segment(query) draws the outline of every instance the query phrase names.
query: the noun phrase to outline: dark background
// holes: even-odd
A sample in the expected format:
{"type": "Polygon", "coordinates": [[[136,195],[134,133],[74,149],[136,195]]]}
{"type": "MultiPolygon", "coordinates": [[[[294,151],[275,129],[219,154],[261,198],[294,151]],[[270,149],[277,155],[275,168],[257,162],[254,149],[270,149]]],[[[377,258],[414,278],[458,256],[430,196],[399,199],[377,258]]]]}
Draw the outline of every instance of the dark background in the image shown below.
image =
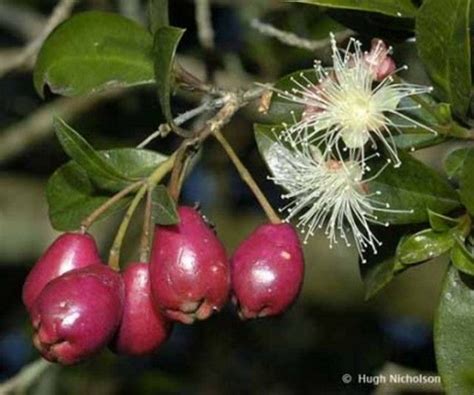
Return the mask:
{"type": "MultiPolygon", "coordinates": [[[[345,373],[373,375],[380,371],[391,372],[407,368],[422,371],[435,371],[431,326],[445,263],[436,261],[411,270],[398,278],[374,300],[365,302],[356,253],[343,247],[330,251],[324,236],[317,236],[305,246],[307,270],[303,292],[295,305],[284,317],[241,323],[231,307],[207,321],[189,327],[176,325],[171,338],[155,356],[137,359],[118,357],[108,351],[77,367],[50,369],[28,392],[35,394],[146,394],[165,393],[204,394],[286,394],[331,393],[364,394],[377,390],[373,385],[342,384],[341,377],[345,373]]],[[[250,81],[273,81],[287,72],[311,66],[314,57],[328,58],[326,49],[315,54],[285,46],[252,30],[248,23],[255,16],[305,37],[316,39],[327,37],[328,32],[343,29],[342,22],[359,31],[364,42],[375,36],[385,37],[395,48],[395,56],[399,62],[413,63],[413,45],[403,41],[410,35],[410,23],[389,23],[383,17],[351,12],[329,12],[305,5],[283,5],[277,1],[216,1],[213,7],[213,21],[216,33],[216,53],[204,56],[197,42],[193,1],[171,0],[171,23],[188,29],[180,51],[182,63],[201,77],[206,66],[219,84],[232,87],[249,85],[250,81]]],[[[31,330],[20,298],[23,279],[39,255],[57,235],[49,225],[44,190],[46,181],[56,168],[68,160],[47,125],[44,135],[19,152],[0,159],[0,381],[12,376],[26,363],[39,357],[30,342],[31,330]]],[[[216,144],[209,141],[185,186],[182,201],[189,203],[200,202],[206,215],[212,219],[229,252],[257,225],[266,221],[253,197],[216,144]]],[[[117,98],[101,101],[86,112],[75,114],[68,120],[97,148],[137,145],[163,121],[155,93],[151,88],[131,89],[117,98]]],[[[34,92],[30,69],[12,72],[0,79],[0,145],[8,128],[17,128],[45,104],[34,92]]],[[[272,202],[278,206],[280,192],[266,178],[266,170],[253,141],[252,124],[258,117],[251,109],[242,112],[226,129],[226,134],[272,202]]],[[[23,46],[27,37],[2,19],[7,9],[21,8],[39,21],[50,13],[56,2],[46,0],[0,2],[0,63],[9,50],[23,46]]],[[[115,217],[92,228],[100,243],[104,258],[120,217],[115,217]]],[[[75,10],[96,9],[123,12],[127,10],[125,1],[91,0],[79,3],[75,10]]],[[[139,230],[137,225],[128,236],[126,258],[136,257],[139,230]]],[[[174,137],[153,142],[150,148],[169,152],[178,143],[174,137]]],[[[173,105],[176,114],[192,107],[190,100],[178,94],[173,105]]],[[[419,153],[419,157],[430,160],[438,154],[430,151],[419,153]]],[[[414,78],[423,81],[419,66],[411,68],[414,78]]],[[[138,14],[128,15],[144,20],[142,3],[138,14]]],[[[47,102],[52,103],[59,98],[48,95],[47,102]]],[[[415,393],[417,388],[409,388],[403,393],[415,393]]]]}

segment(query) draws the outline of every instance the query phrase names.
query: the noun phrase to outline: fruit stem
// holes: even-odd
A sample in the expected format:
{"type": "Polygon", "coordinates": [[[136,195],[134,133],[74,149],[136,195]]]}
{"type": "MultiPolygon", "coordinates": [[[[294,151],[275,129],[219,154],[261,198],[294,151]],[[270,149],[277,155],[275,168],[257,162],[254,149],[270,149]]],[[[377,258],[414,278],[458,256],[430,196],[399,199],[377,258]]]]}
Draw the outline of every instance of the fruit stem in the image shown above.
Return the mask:
{"type": "Polygon", "coordinates": [[[82,221],[81,226],[81,233],[85,233],[92,224],[105,212],[112,206],[123,198],[127,195],[134,191],[144,184],[144,180],[140,180],[128,186],[113,196],[102,205],[92,212],[86,219],[82,221]]]}
{"type": "Polygon", "coordinates": [[[218,129],[213,132],[214,137],[217,139],[224,149],[236,168],[240,175],[242,179],[249,187],[252,191],[271,223],[276,224],[281,223],[281,220],[268,201],[264,194],[258,186],[246,167],[240,160],[235,152],[223,135],[218,129]]]}
{"type": "Polygon", "coordinates": [[[176,159],[175,164],[172,171],[168,188],[170,196],[172,197],[175,202],[178,202],[184,180],[190,161],[194,153],[190,152],[196,144],[194,139],[188,139],[190,140],[185,140],[177,151],[176,159]]]}
{"type": "Polygon", "coordinates": [[[140,262],[148,262],[150,253],[150,239],[152,222],[151,218],[152,214],[152,194],[153,190],[148,187],[144,216],[143,227],[140,245],[140,262]]]}
{"type": "Polygon", "coordinates": [[[159,165],[156,170],[152,173],[138,191],[126,212],[118,230],[112,246],[110,250],[109,259],[108,263],[111,268],[118,271],[120,268],[119,261],[120,263],[120,253],[124,238],[134,213],[136,210],[140,202],[148,190],[153,190],[156,186],[166,175],[173,167],[176,157],[176,153],[175,153],[159,165]]]}

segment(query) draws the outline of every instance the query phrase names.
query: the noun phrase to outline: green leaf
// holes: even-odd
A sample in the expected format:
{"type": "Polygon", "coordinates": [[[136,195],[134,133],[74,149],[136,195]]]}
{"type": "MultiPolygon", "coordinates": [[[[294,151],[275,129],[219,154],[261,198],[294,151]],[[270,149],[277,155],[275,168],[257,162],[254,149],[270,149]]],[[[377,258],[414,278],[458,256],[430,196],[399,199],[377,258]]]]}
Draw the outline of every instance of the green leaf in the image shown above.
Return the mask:
{"type": "Polygon", "coordinates": [[[148,0],[148,14],[150,29],[151,33],[154,34],[160,28],[164,26],[169,26],[169,7],[168,0],[148,0]]]}
{"type": "Polygon", "coordinates": [[[176,50],[185,30],[169,26],[163,26],[156,31],[155,35],[153,48],[155,76],[156,80],[160,103],[166,119],[173,127],[177,127],[173,123],[173,118],[170,101],[171,97],[171,88],[174,81],[173,69],[175,61],[176,50]]]}
{"type": "Polygon", "coordinates": [[[446,393],[460,395],[471,395],[474,391],[474,384],[472,380],[472,371],[474,367],[474,343],[471,338],[474,326],[474,284],[473,279],[460,273],[454,266],[450,266],[444,282],[434,327],[434,339],[437,363],[446,393]]]}
{"type": "Polygon", "coordinates": [[[122,148],[106,151],[99,151],[99,153],[107,162],[113,166],[122,174],[132,179],[141,179],[150,176],[157,167],[169,157],[165,155],[152,150],[129,148],[122,148]]]}
{"type": "Polygon", "coordinates": [[[453,111],[459,116],[465,117],[470,101],[471,82],[470,35],[469,24],[470,0],[425,0],[419,10],[416,21],[416,35],[418,51],[427,71],[438,90],[441,98],[452,104],[453,111]]]}
{"type": "Polygon", "coordinates": [[[474,213],[474,148],[463,148],[454,151],[445,159],[445,167],[448,175],[458,177],[460,186],[459,191],[461,202],[465,205],[471,215],[474,213]]]}
{"type": "Polygon", "coordinates": [[[287,2],[292,2],[310,4],[328,7],[350,9],[363,11],[376,12],[392,16],[409,18],[415,16],[417,9],[410,0],[287,0],[287,2]]]}
{"type": "Polygon", "coordinates": [[[155,224],[162,225],[173,225],[179,223],[179,216],[176,205],[175,201],[170,196],[166,187],[162,185],[158,185],[153,191],[152,196],[152,218],[155,224]]]}
{"type": "MultiPolygon", "coordinates": [[[[99,191],[90,180],[87,174],[79,165],[74,162],[70,162],[58,169],[48,181],[46,193],[49,209],[49,215],[52,226],[59,231],[67,231],[79,229],[81,222],[96,209],[105,203],[111,197],[99,191]]],[[[123,198],[109,210],[100,218],[105,218],[128,204],[129,198],[123,198]]]]}
{"type": "Polygon", "coordinates": [[[432,229],[437,232],[443,232],[448,231],[452,228],[458,225],[460,221],[457,219],[445,216],[435,212],[428,209],[429,222],[432,229]]]}
{"type": "Polygon", "coordinates": [[[103,188],[107,189],[113,186],[119,188],[126,186],[132,180],[124,175],[120,172],[91,146],[85,139],[62,120],[55,117],[53,125],[57,136],[64,150],[68,155],[72,159],[87,172],[92,179],[98,180],[103,188]]]}
{"type": "Polygon", "coordinates": [[[444,160],[444,166],[445,170],[449,177],[460,177],[466,161],[471,154],[474,149],[467,147],[469,148],[464,148],[456,149],[448,154],[444,160]]]}
{"type": "Polygon", "coordinates": [[[456,243],[451,252],[451,260],[454,266],[460,271],[470,276],[474,276],[474,256],[473,254],[466,245],[464,239],[460,235],[456,234],[454,235],[456,243]]]}
{"type": "Polygon", "coordinates": [[[443,214],[447,213],[456,208],[460,205],[457,193],[444,178],[436,172],[400,149],[399,156],[403,164],[396,169],[391,165],[386,166],[386,159],[378,158],[371,162],[372,174],[375,174],[385,166],[381,174],[374,180],[367,182],[368,192],[376,194],[373,198],[384,204],[388,203],[391,210],[402,210],[406,212],[377,212],[380,221],[386,221],[393,224],[421,223],[428,220],[428,209],[443,214]]]}
{"type": "Polygon", "coordinates": [[[382,227],[374,227],[373,230],[378,240],[382,242],[382,244],[376,255],[368,251],[365,257],[366,262],[359,261],[359,268],[362,279],[364,283],[365,293],[365,299],[368,300],[372,298],[388,285],[397,275],[406,269],[394,256],[397,245],[404,239],[404,235],[407,231],[406,227],[392,227],[388,228],[382,227]]]}
{"type": "Polygon", "coordinates": [[[450,250],[453,246],[455,242],[453,235],[449,232],[438,233],[431,229],[427,229],[405,238],[399,245],[397,249],[397,259],[404,265],[410,265],[420,263],[437,257],[450,250]]]}
{"type": "MultiPolygon", "coordinates": [[[[304,110],[304,105],[283,98],[276,92],[272,92],[270,107],[265,117],[265,122],[276,124],[286,123],[290,124],[294,123],[294,118],[299,120],[304,110]]],[[[286,92],[290,92],[295,86],[295,80],[298,81],[307,80],[316,84],[317,84],[317,76],[314,69],[307,69],[294,72],[283,77],[275,83],[274,88],[276,90],[286,92]]]]}
{"type": "Polygon", "coordinates": [[[94,11],[77,14],[58,27],[46,40],[38,56],[34,72],[34,86],[42,97],[45,85],[48,85],[52,92],[67,96],[82,95],[103,90],[112,87],[122,87],[154,83],[153,61],[151,57],[152,43],[152,38],[148,31],[135,22],[116,14],[94,11]]]}
{"type": "MultiPolygon", "coordinates": [[[[48,203],[50,220],[54,228],[60,231],[75,230],[79,228],[82,221],[97,208],[106,202],[113,195],[97,187],[96,183],[92,182],[86,171],[73,160],[58,169],[48,181],[46,194],[48,203]]],[[[116,165],[120,171],[127,171],[129,175],[135,175],[139,177],[147,177],[162,162],[166,159],[166,156],[151,151],[128,148],[98,152],[105,158],[116,165]]],[[[106,212],[101,219],[124,207],[130,202],[129,197],[123,199],[106,212]]]]}

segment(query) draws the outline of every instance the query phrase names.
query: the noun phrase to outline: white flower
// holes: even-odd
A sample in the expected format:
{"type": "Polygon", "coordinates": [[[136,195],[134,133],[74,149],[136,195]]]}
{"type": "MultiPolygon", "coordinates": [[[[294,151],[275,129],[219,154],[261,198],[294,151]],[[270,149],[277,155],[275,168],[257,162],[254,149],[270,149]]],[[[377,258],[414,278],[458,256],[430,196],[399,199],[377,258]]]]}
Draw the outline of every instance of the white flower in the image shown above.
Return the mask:
{"type": "Polygon", "coordinates": [[[389,224],[379,220],[377,214],[381,212],[403,212],[399,210],[391,210],[388,204],[384,204],[373,198],[381,192],[369,193],[367,188],[366,183],[377,177],[380,172],[363,181],[364,173],[369,170],[362,161],[354,161],[342,162],[336,159],[324,157],[320,150],[316,147],[306,143],[298,144],[293,140],[286,139],[272,146],[268,162],[273,174],[270,178],[276,184],[282,187],[287,191],[282,198],[291,200],[289,204],[281,210],[288,211],[287,222],[295,217],[299,217],[297,225],[305,235],[304,241],[314,234],[317,229],[323,228],[329,240],[331,249],[341,238],[349,247],[352,239],[363,262],[365,262],[364,253],[369,248],[375,255],[381,243],[371,231],[370,224],[375,224],[387,226],[389,224]],[[288,143],[292,149],[287,148],[288,143]]]}
{"type": "Polygon", "coordinates": [[[420,107],[402,105],[402,100],[408,97],[430,92],[433,88],[400,82],[396,82],[392,75],[395,71],[393,61],[388,55],[389,51],[381,40],[374,41],[371,52],[362,52],[361,43],[351,38],[346,50],[338,50],[335,39],[331,35],[333,68],[324,68],[319,62],[315,62],[316,83],[312,81],[302,72],[298,78],[291,78],[294,85],[289,91],[276,90],[281,97],[291,102],[303,105],[305,109],[299,121],[294,115],[294,125],[285,125],[286,135],[293,135],[295,140],[307,141],[319,147],[324,152],[332,152],[342,159],[341,150],[348,150],[350,159],[364,161],[366,144],[370,142],[374,150],[381,143],[388,151],[396,167],[400,164],[392,134],[393,130],[400,132],[401,127],[420,127],[434,133],[432,129],[411,118],[404,111],[420,107]]]}

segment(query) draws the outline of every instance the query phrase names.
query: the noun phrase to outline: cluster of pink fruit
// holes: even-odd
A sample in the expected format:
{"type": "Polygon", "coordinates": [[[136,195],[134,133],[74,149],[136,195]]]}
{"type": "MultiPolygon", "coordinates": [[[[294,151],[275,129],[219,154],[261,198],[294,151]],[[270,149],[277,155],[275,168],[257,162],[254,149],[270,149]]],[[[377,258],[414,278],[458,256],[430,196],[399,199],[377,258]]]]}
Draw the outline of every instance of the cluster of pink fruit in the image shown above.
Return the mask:
{"type": "Polygon", "coordinates": [[[230,293],[242,319],[276,315],[286,310],[297,297],[303,280],[304,264],[300,242],[294,228],[288,224],[266,224],[259,227],[238,247],[229,264],[223,245],[195,209],[183,206],[179,208],[180,224],[172,226],[161,226],[156,229],[149,263],[132,263],[120,274],[102,263],[94,240],[90,235],[81,233],[67,233],[60,236],[48,249],[29,273],[23,288],[23,298],[35,330],[33,340],[36,347],[47,360],[67,364],[77,363],[93,355],[108,345],[117,353],[128,355],[144,355],[154,351],[168,338],[173,321],[189,324],[197,320],[204,320],[224,306],[230,293]]]}

